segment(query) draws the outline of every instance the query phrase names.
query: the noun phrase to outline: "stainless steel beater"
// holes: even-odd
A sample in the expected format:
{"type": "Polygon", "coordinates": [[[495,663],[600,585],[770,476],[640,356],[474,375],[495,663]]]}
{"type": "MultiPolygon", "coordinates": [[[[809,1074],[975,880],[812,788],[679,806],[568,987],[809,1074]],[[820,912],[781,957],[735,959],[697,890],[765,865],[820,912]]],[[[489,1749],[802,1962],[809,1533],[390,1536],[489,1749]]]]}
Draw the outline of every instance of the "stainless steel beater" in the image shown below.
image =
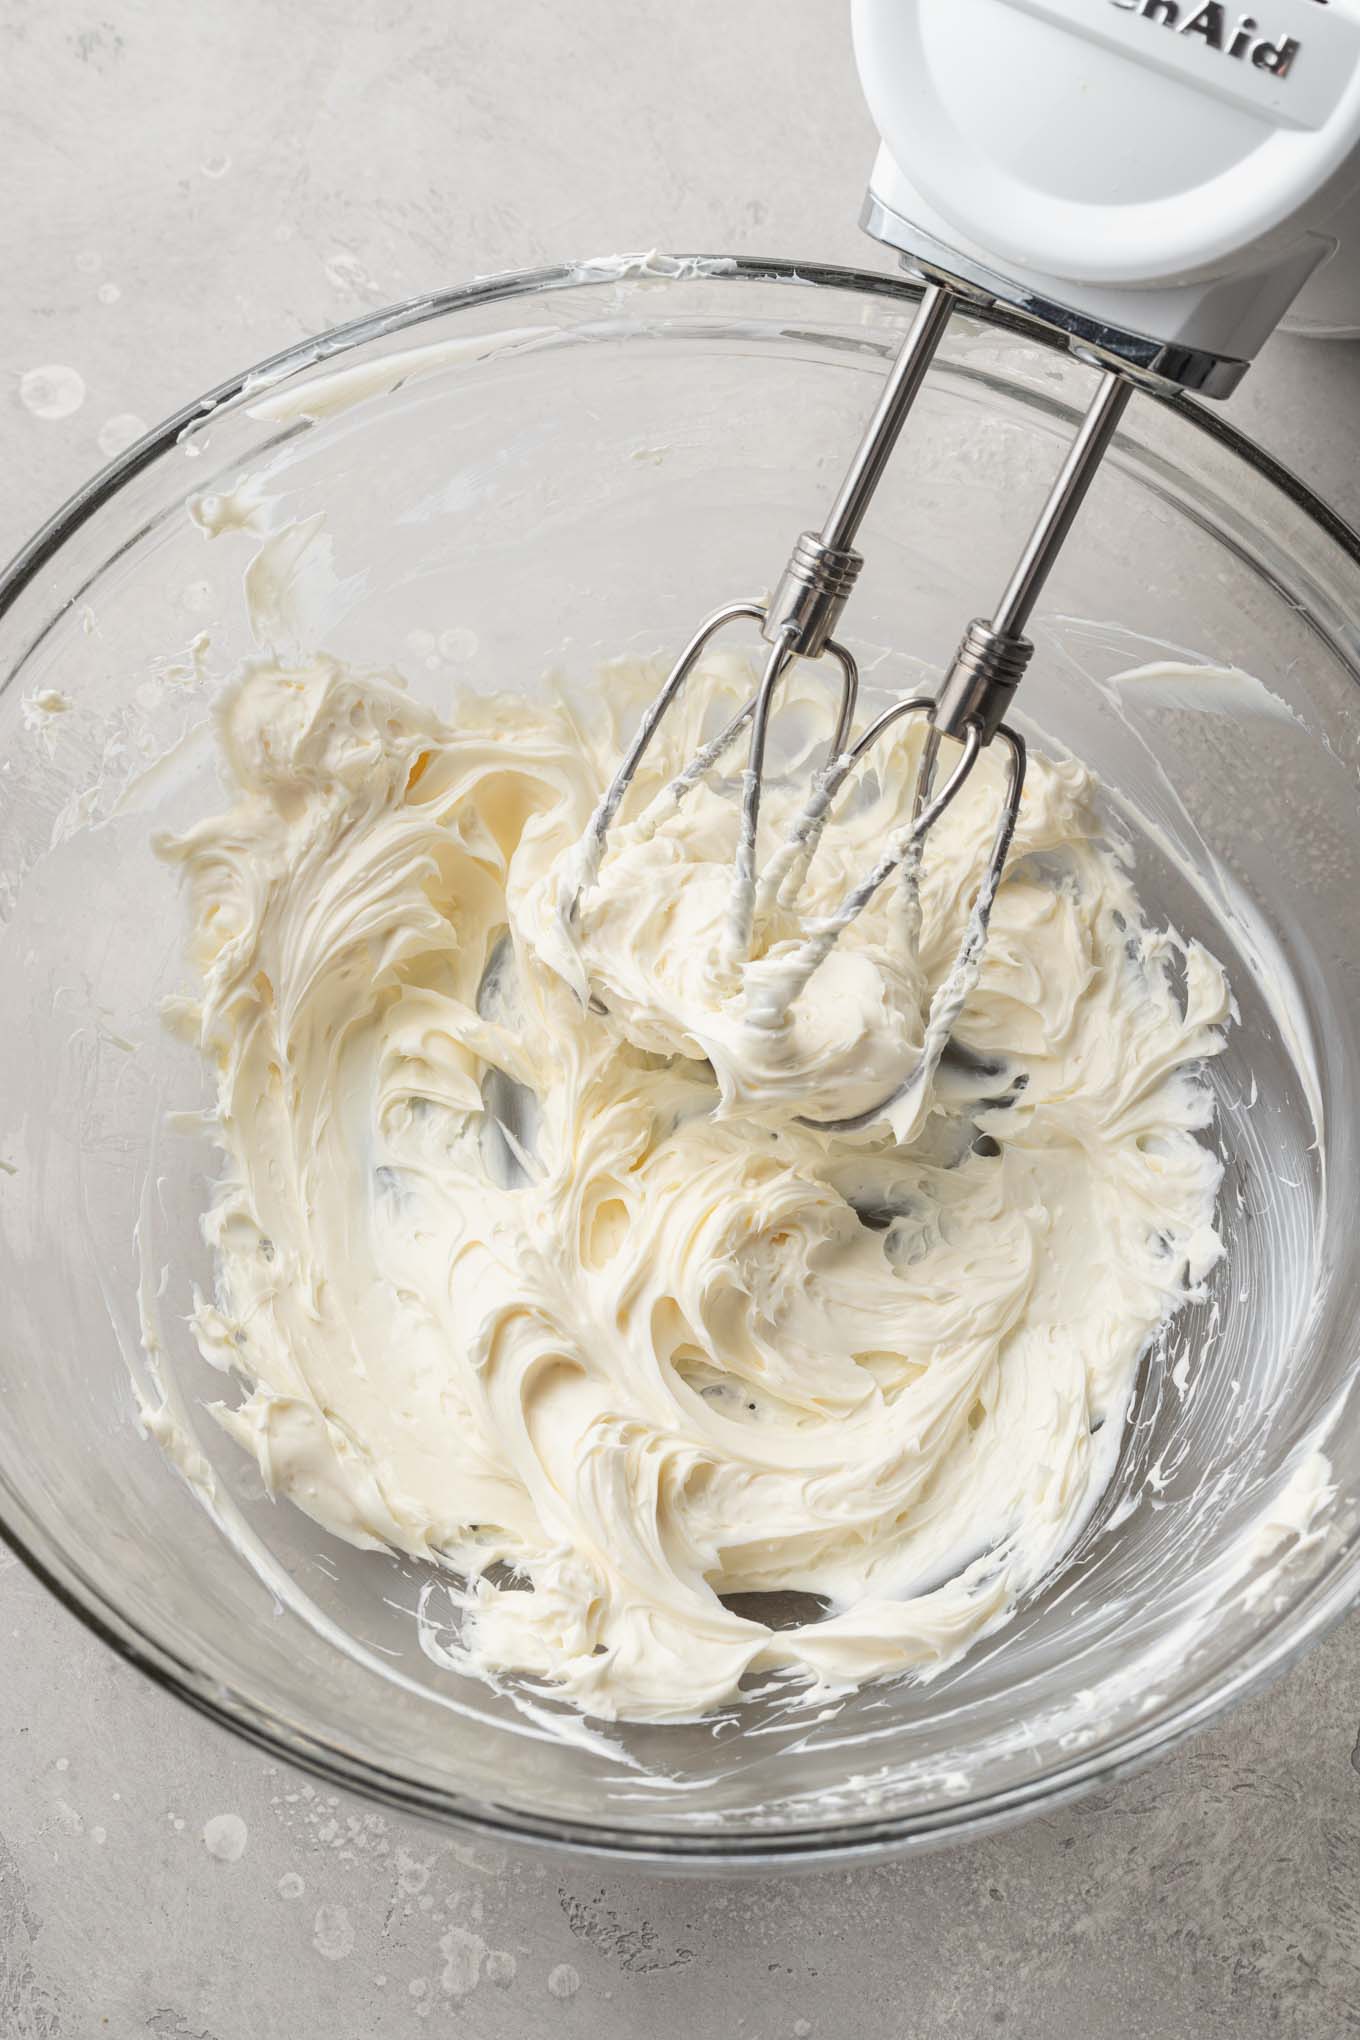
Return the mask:
{"type": "Polygon", "coordinates": [[[1120,369],[1107,370],[992,619],[970,622],[936,697],[916,696],[893,704],[856,735],[858,673],[853,656],[834,634],[864,562],[853,544],[961,295],[941,281],[924,290],[920,308],[821,531],[802,533],[770,603],[734,602],[711,614],[688,642],[647,712],[613,780],[590,819],[568,913],[574,919],[601,866],[612,826],[655,734],[708,645],[728,626],[753,621],[770,647],[757,690],[718,735],[697,753],[640,818],[639,834],[652,833],[751,726],[723,964],[734,990],[739,986],[762,922],[774,906],[793,909],[839,792],[888,731],[914,717],[927,729],[908,817],[886,842],[877,863],[828,916],[813,924],[748,1011],[753,1025],[778,1026],[839,939],[896,871],[904,876],[907,933],[919,930],[918,881],[924,838],[967,781],[984,749],[999,740],[1008,752],[1006,782],[994,833],[955,964],[932,998],[920,1058],[893,1097],[854,1117],[819,1124],[844,1133],[867,1126],[933,1074],[981,959],[994,899],[1014,835],[1025,774],[1025,741],[1004,719],[1034,651],[1025,627],[1133,391],[1133,383],[1120,369]],[[757,871],[757,844],[769,723],[778,687],[795,659],[828,656],[840,667],[840,709],[832,741],[800,814],[763,871],[757,871]],[[936,785],[941,746],[946,741],[959,749],[942,784],[936,785]]]}

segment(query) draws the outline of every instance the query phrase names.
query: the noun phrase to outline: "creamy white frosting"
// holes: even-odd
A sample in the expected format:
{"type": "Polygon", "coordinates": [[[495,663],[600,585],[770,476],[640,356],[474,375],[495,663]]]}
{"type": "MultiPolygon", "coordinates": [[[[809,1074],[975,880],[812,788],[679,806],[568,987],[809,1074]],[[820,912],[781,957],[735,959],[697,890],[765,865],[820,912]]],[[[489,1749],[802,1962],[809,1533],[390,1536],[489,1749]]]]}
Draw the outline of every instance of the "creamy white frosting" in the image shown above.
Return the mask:
{"type": "MultiPolygon", "coordinates": [[[[599,1717],[691,1718],[734,1696],[745,1675],[780,1670],[829,1686],[942,1665],[1002,1618],[1068,1547],[1110,1476],[1141,1353],[1219,1255],[1203,1059],[1217,1051],[1230,1004],[1223,974],[1204,950],[1144,924],[1126,861],[1102,839],[1091,777],[1078,763],[1035,758],[983,968],[956,1026],[961,1046],[904,1114],[846,1141],[800,1123],[883,1098],[920,1054],[927,990],[949,972],[995,814],[997,772],[988,758],[934,834],[921,880],[919,957],[903,939],[901,895],[890,886],[814,977],[784,1028],[749,1025],[750,1005],[720,960],[736,812],[729,794],[701,786],[679,812],[619,824],[573,928],[563,912],[583,829],[618,756],[612,714],[469,697],[444,722],[389,681],[317,659],[290,669],[262,660],[230,691],[219,720],[233,804],[166,848],[187,872],[200,996],[182,1012],[214,1069],[224,1171],[205,1225],[217,1257],[217,1291],[195,1314],[200,1348],[238,1387],[215,1411],[270,1484],[344,1539],[433,1559],[469,1580],[466,1661],[487,1673],[525,1672],[599,1717]],[[776,1630],[730,1597],[790,1589],[825,1597],[826,1616],[776,1630]]],[[[825,913],[870,862],[909,796],[916,739],[904,734],[826,833],[806,902],[825,913]]],[[[720,659],[699,674],[645,765],[629,815],[640,816],[750,675],[720,659]]],[[[810,675],[790,685],[808,756],[829,722],[810,675]]],[[[802,798],[797,773],[766,794],[771,842],[802,798]]],[[[615,671],[600,702],[629,694],[615,671]]]]}

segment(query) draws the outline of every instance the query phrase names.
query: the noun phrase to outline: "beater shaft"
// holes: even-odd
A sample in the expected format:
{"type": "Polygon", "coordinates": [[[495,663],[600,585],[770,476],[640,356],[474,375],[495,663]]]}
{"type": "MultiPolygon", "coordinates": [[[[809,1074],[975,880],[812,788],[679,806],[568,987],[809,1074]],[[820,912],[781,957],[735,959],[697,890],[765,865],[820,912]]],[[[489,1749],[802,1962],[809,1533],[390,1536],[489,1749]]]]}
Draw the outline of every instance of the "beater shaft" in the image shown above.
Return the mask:
{"type": "Polygon", "coordinates": [[[1121,371],[1106,371],[991,622],[976,618],[967,629],[939,693],[934,718],[936,732],[959,739],[970,722],[978,724],[985,742],[997,733],[1035,649],[1023,632],[1133,394],[1134,384],[1121,371]]]}
{"type": "Polygon", "coordinates": [[[936,354],[957,303],[957,295],[938,283],[925,289],[913,325],[885,383],[884,389],[825,521],[821,535],[822,543],[834,550],[852,546],[908,416],[936,354]]]}
{"type": "Polygon", "coordinates": [[[1108,371],[1104,375],[1027,545],[993,618],[992,628],[1001,635],[1016,636],[1022,634],[1104,456],[1115,435],[1135,388],[1131,380],[1119,371],[1108,371]]]}
{"type": "Polygon", "coordinates": [[[882,392],[820,533],[802,533],[769,606],[762,633],[772,644],[784,640],[791,656],[819,657],[831,639],[863,565],[863,558],[853,543],[939,347],[959,298],[940,283],[926,288],[914,323],[891,369],[882,392]]]}

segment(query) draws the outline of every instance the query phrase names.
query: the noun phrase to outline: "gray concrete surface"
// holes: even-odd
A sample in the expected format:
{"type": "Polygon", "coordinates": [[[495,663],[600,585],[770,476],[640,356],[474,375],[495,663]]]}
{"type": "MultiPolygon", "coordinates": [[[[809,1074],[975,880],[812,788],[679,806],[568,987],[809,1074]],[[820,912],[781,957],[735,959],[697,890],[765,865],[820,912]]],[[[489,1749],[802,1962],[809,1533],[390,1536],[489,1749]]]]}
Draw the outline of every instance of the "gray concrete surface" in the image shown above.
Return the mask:
{"type": "MultiPolygon", "coordinates": [[[[6,1555],[0,1561],[0,2040],[384,2040],[428,2027],[504,2040],[685,2034],[687,2040],[970,2040],[993,2032],[1020,2040],[1326,2040],[1360,2030],[1360,1629],[1353,1621],[1282,1683],[1150,1773],[997,1840],[886,1868],[784,1880],[671,1882],[461,1842],[316,1788],[184,1712],[107,1654],[6,1555]]],[[[250,360],[374,304],[476,272],[615,248],[666,245],[874,260],[852,225],[870,150],[839,0],[290,0],[0,0],[0,270],[7,286],[0,335],[0,547],[7,550],[131,432],[250,360]]],[[[1352,517],[1360,516],[1360,350],[1278,340],[1233,407],[1238,417],[1352,517]]]]}

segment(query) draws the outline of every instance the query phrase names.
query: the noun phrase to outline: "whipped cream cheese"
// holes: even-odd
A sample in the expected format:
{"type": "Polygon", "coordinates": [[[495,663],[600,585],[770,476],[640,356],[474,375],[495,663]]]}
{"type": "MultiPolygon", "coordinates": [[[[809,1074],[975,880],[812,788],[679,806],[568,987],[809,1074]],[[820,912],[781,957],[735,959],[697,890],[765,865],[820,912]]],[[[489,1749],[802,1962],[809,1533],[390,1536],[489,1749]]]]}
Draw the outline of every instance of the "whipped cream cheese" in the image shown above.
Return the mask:
{"type": "MultiPolygon", "coordinates": [[[[751,684],[740,663],[714,659],[665,726],[574,920],[564,909],[588,818],[615,766],[626,674],[608,674],[591,712],[509,698],[462,698],[442,720],[390,678],[268,657],[244,672],[219,711],[231,806],[164,847],[186,873],[198,990],[179,1010],[214,1072],[223,1172],[205,1221],[218,1276],[194,1321],[202,1353],[233,1380],[214,1412],[269,1484],[342,1539],[430,1560],[468,1581],[462,1651],[486,1675],[526,1674],[594,1716],[664,1721],[697,1717],[774,1672],[830,1689],[950,1661],[1051,1570],[1090,1513],[1113,1469],[1141,1355],[1219,1256],[1205,1060],[1219,1048],[1230,994],[1209,954],[1144,921],[1126,859],[1102,834],[1092,777],[1075,761],[1034,758],[984,961],[937,1073],[901,1113],[840,1139],[802,1121],[874,1106],[919,1060],[932,988],[949,974],[995,817],[996,776],[988,758],[933,834],[920,879],[918,944],[908,940],[902,891],[889,885],[816,974],[782,1026],[760,1020],[759,974],[802,929],[774,921],[752,987],[734,980],[723,951],[736,811],[729,791],[701,785],[679,811],[653,808],[670,776],[751,684]],[[749,1595],[810,1594],[783,1628],[749,1595]]],[[[908,802],[917,740],[908,732],[875,760],[818,848],[803,904],[816,917],[863,872],[908,802]]],[[[812,674],[792,680],[786,726],[814,757],[831,717],[812,674]]],[[[794,768],[765,795],[770,842],[798,811],[807,776],[794,768]]]]}

